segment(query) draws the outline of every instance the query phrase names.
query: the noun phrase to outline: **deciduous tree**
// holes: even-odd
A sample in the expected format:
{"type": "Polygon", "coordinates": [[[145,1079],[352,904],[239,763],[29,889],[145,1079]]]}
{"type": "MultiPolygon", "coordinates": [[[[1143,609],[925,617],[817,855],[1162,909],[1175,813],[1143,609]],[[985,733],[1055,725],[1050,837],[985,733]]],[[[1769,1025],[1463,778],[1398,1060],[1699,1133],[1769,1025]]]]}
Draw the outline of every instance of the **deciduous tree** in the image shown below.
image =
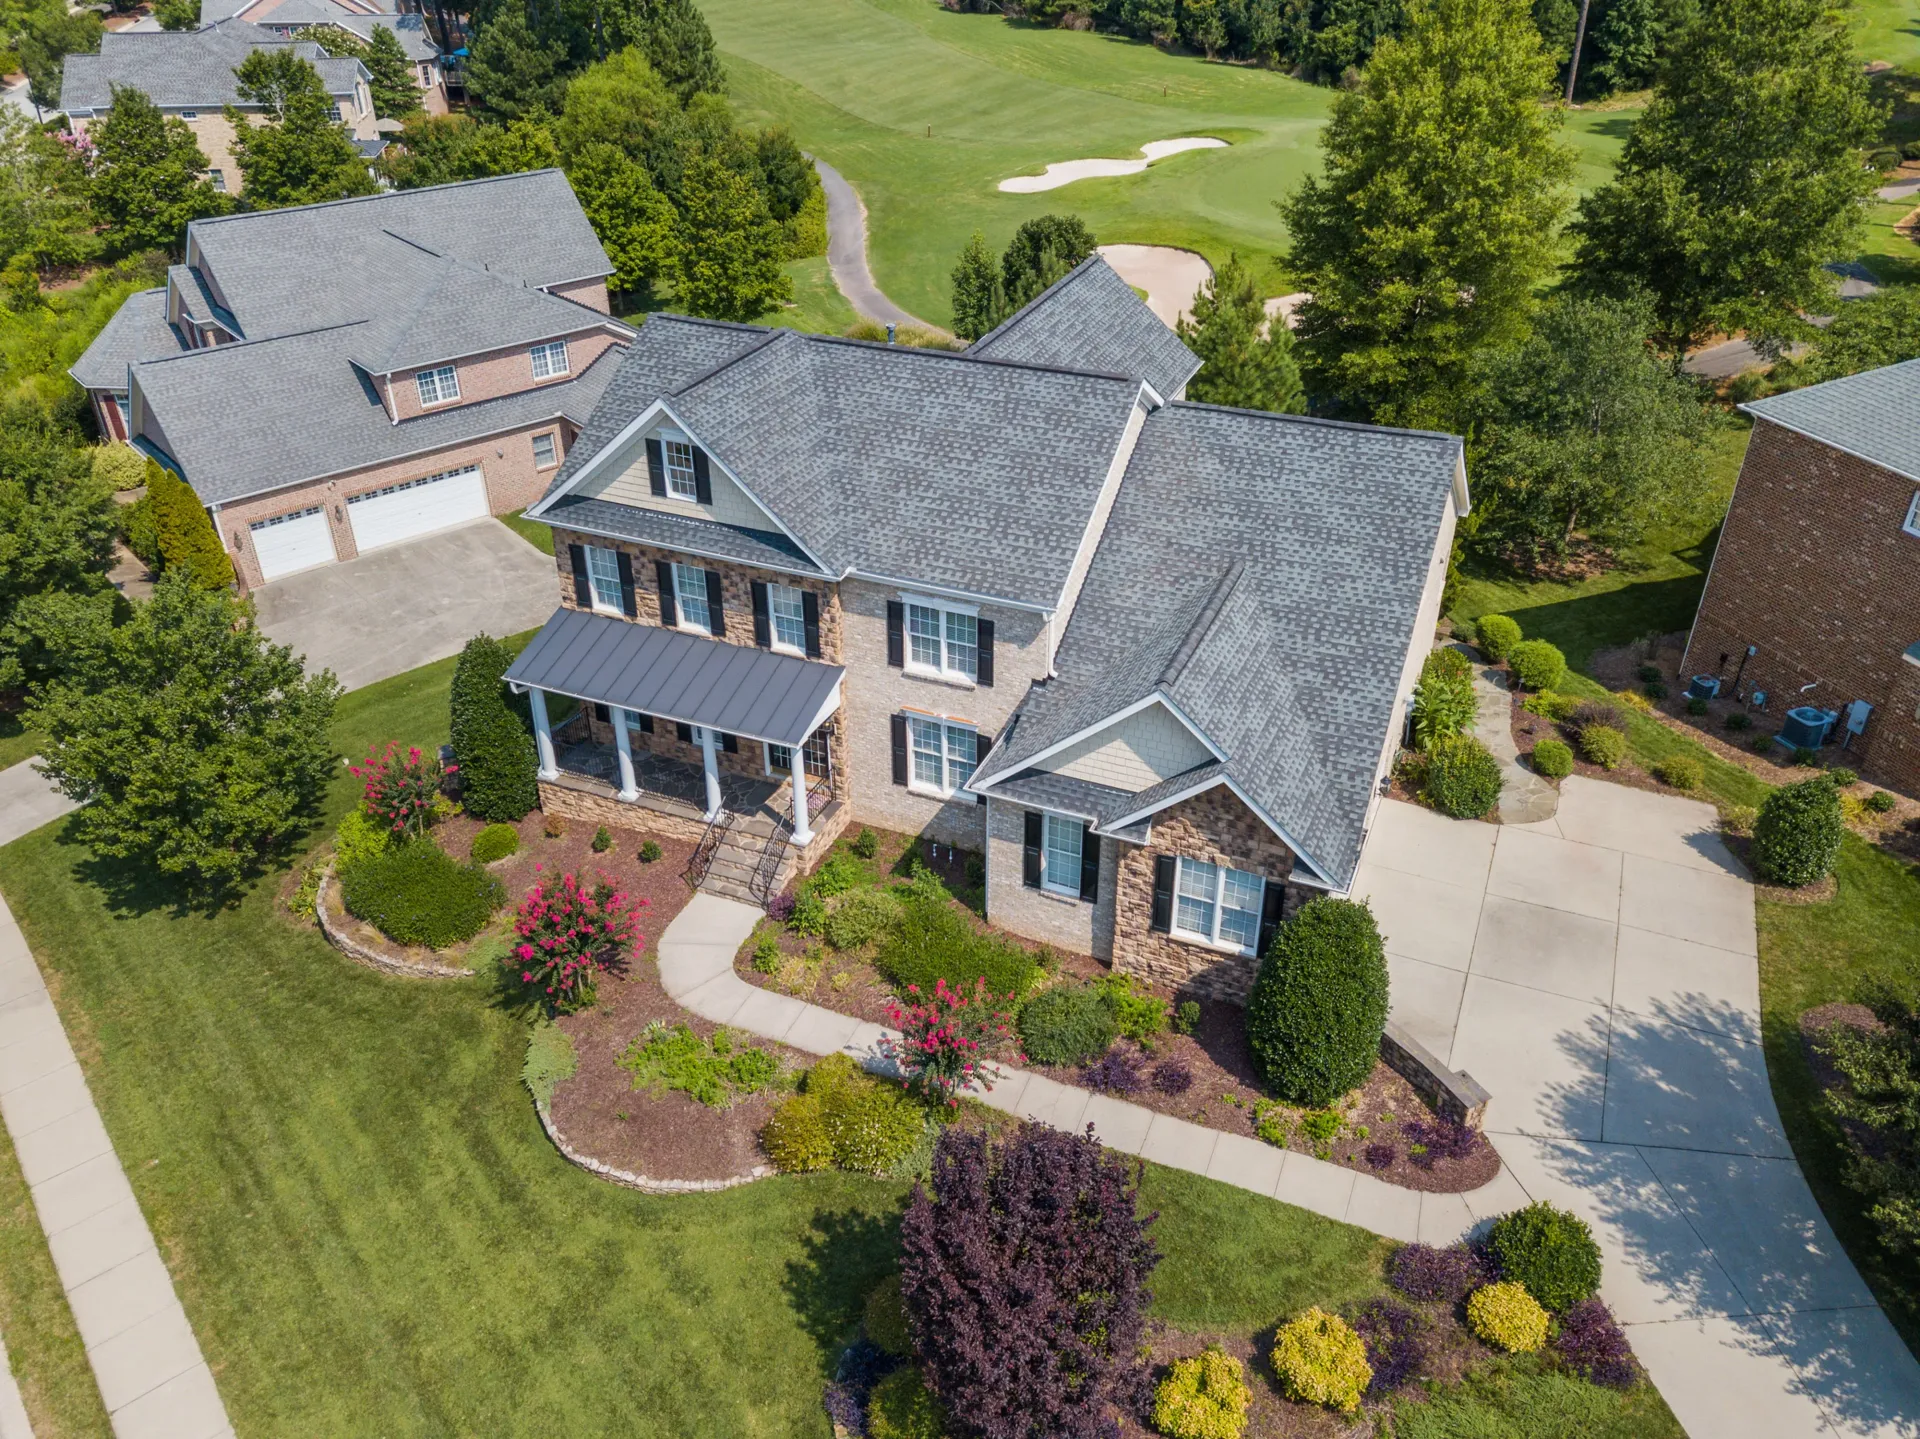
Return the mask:
{"type": "Polygon", "coordinates": [[[72,137],[48,134],[15,108],[7,107],[0,115],[0,267],[19,257],[30,270],[81,263],[97,255],[101,246],[93,230],[94,217],[88,201],[88,187],[82,145],[72,137]]]}
{"type": "Polygon", "coordinates": [[[1815,334],[1808,356],[1793,372],[1793,379],[1803,383],[1815,383],[1920,358],[1920,291],[1911,286],[1891,286],[1867,297],[1840,304],[1831,325],[1815,334]]]}
{"type": "Polygon", "coordinates": [[[613,289],[642,296],[650,295],[657,280],[675,273],[677,216],[671,203],[656,189],[645,167],[612,144],[596,142],[583,147],[567,164],[566,173],[594,230],[616,268],[611,280],[613,289]]]}
{"type": "Polygon", "coordinates": [[[112,110],[91,133],[96,150],[90,187],[93,204],[108,227],[116,248],[126,251],[155,248],[179,254],[187,225],[195,219],[228,211],[231,199],[213,190],[206,176],[208,161],[184,121],[163,114],[145,93],[132,87],[111,86],[112,110]]]}
{"type": "Polygon", "coordinates": [[[1095,252],[1096,242],[1092,233],[1079,216],[1047,214],[1022,223],[1002,256],[1001,280],[1009,310],[1021,308],[1095,252]]]}
{"type": "Polygon", "coordinates": [[[266,108],[266,123],[254,125],[234,107],[226,107],[226,118],[234,130],[233,151],[245,182],[245,204],[257,209],[306,204],[372,193],[375,188],[367,164],[330,110],[331,102],[315,68],[288,48],[255,50],[236,69],[238,94],[246,101],[266,108]]]}
{"type": "Polygon", "coordinates": [[[1288,328],[1276,315],[1270,324],[1262,300],[1247,269],[1235,253],[1208,280],[1195,297],[1191,317],[1181,319],[1176,331],[1203,364],[1187,387],[1187,398],[1200,402],[1287,413],[1304,413],[1305,399],[1288,328]]]}
{"type": "Polygon", "coordinates": [[[763,193],[747,179],[711,157],[700,156],[684,172],[678,205],[676,298],[686,313],[725,320],[751,321],[793,298],[791,282],[783,270],[784,234],[769,212],[763,193]]]}
{"type": "Polygon", "coordinates": [[[1008,310],[999,268],[982,232],[974,231],[952,274],[952,300],[955,333],[965,340],[975,340],[987,333],[1006,317],[1008,310]]]}

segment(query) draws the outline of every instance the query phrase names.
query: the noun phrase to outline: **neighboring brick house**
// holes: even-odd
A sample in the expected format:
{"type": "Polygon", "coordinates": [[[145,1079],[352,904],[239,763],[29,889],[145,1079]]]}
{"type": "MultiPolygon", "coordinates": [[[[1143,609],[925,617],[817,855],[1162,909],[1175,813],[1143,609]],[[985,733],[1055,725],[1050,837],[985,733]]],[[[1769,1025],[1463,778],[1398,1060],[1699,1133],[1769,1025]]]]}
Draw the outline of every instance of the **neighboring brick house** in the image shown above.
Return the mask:
{"type": "Polygon", "coordinates": [[[1910,795],[1920,795],[1920,359],[1788,392],[1742,406],[1754,419],[1754,427],[1686,650],[1682,675],[1717,675],[1725,693],[1749,702],[1759,690],[1769,716],[1802,704],[1840,713],[1829,743],[1845,746],[1844,763],[1910,795]]]}
{"type": "Polygon", "coordinates": [[[253,122],[264,122],[264,109],[239,97],[235,70],[254,50],[289,48],[315,66],[341,124],[370,159],[383,148],[373,108],[367,69],[356,59],[331,57],[323,47],[310,41],[290,39],[237,18],[189,31],[169,32],[118,31],[104,33],[98,53],[69,55],[64,63],[60,104],[74,133],[83,136],[112,111],[111,86],[138,88],[166,115],[184,121],[206,158],[215,190],[240,192],[243,182],[232,152],[233,130],[224,110],[230,106],[253,122]]]}
{"type": "Polygon", "coordinates": [[[444,57],[420,13],[397,13],[393,0],[200,0],[200,19],[203,27],[228,19],[244,20],[281,37],[310,39],[325,46],[328,27],[345,30],[362,42],[371,41],[375,28],[391,29],[411,64],[426,114],[447,114],[444,57]]]}
{"type": "Polygon", "coordinates": [[[181,475],[208,507],[244,588],[470,520],[523,508],[541,497],[606,385],[634,331],[610,318],[605,280],[612,268],[563,175],[544,171],[196,221],[188,228],[185,262],[170,269],[167,286],[131,296],[69,373],[88,391],[104,433],[129,441],[181,475]]]}
{"type": "Polygon", "coordinates": [[[1097,256],[963,354],[920,350],[656,314],[640,331],[566,465],[532,515],[553,526],[563,606],[508,673],[533,699],[545,807],[589,819],[730,835],[737,799],[787,818],[754,841],[762,880],[781,882],[850,823],[871,823],[983,855],[992,922],[1182,987],[1244,997],[1264,935],[1308,895],[1348,890],[1434,627],[1454,528],[1468,501],[1458,438],[1176,402],[1199,363],[1097,256]]]}

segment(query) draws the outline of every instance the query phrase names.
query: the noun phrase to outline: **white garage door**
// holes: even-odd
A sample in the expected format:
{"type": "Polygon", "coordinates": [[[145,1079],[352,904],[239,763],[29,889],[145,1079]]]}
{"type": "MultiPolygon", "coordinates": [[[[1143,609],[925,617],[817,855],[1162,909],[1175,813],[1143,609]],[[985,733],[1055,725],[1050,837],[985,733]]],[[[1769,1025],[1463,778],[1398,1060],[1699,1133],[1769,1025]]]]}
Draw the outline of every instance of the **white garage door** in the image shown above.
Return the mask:
{"type": "Polygon", "coordinates": [[[249,528],[264,580],[271,581],[285,574],[335,561],[336,552],[323,507],[312,507],[298,512],[252,523],[249,528]]]}
{"type": "Polygon", "coordinates": [[[420,478],[349,499],[348,512],[358,549],[362,552],[401,542],[490,514],[483,475],[477,466],[420,478]]]}

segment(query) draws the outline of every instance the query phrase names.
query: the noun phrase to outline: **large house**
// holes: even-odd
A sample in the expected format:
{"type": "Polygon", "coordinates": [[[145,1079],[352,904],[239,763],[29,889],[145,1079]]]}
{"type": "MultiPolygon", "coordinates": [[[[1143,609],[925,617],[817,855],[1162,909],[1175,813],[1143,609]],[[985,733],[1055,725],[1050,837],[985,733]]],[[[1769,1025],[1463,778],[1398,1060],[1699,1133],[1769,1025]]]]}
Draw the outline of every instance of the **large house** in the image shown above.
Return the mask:
{"type": "Polygon", "coordinates": [[[188,227],[184,263],[171,267],[166,286],[131,295],[70,372],[92,399],[104,433],[130,442],[182,476],[207,506],[245,588],[474,518],[517,510],[540,498],[609,381],[634,331],[610,318],[606,278],[613,269],[563,174],[544,171],[196,221],[188,227]]]}
{"type": "Polygon", "coordinates": [[[1178,984],[1240,998],[1271,929],[1309,896],[1348,890],[1435,625],[1453,531],[1469,500],[1458,438],[1180,402],[1198,362],[1097,256],[962,354],[663,315],[648,319],[546,496],[528,513],[553,527],[562,605],[508,673],[533,700],[544,808],[701,840],[695,863],[721,891],[763,900],[851,823],[869,822],[984,855],[988,914],[997,925],[1178,984]]]}
{"type": "Polygon", "coordinates": [[[305,40],[293,40],[241,20],[228,20],[191,31],[165,32],[120,31],[104,33],[98,53],[69,55],[64,63],[60,104],[74,133],[83,136],[112,111],[112,86],[132,87],[145,93],[163,113],[186,123],[207,159],[214,189],[237,193],[243,185],[232,151],[233,129],[224,112],[229,105],[244,117],[264,118],[264,108],[239,97],[235,71],[255,49],[288,48],[314,66],[329,96],[334,115],[370,159],[382,149],[366,68],[356,59],[332,57],[321,45],[305,40]]]}
{"type": "Polygon", "coordinates": [[[1920,794],[1920,359],[1765,398],[1743,406],[1755,423],[1683,660],[1683,674],[1717,677],[1721,693],[1752,704],[1758,691],[1770,716],[1803,707],[1835,716],[1822,724],[1829,744],[1845,747],[1845,763],[1909,794],[1920,794]]]}
{"type": "Polygon", "coordinates": [[[447,113],[443,53],[419,12],[397,13],[392,0],[201,0],[200,19],[203,27],[232,18],[249,22],[281,37],[314,39],[325,46],[328,27],[345,30],[363,42],[371,41],[376,28],[391,29],[411,63],[427,114],[447,113]]]}

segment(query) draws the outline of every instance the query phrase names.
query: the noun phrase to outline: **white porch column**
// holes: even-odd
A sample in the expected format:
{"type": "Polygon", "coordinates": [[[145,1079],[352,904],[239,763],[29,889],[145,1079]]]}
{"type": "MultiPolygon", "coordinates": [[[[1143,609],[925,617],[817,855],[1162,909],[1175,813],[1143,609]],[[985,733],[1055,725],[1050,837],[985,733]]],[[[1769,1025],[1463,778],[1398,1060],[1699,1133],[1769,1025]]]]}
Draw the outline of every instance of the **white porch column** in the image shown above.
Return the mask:
{"type": "Polygon", "coordinates": [[[558,778],[558,769],[551,729],[545,704],[543,692],[536,688],[530,688],[528,692],[538,751],[538,779],[550,781],[558,778]]]}
{"type": "Polygon", "coordinates": [[[804,847],[813,837],[810,821],[803,739],[802,743],[793,747],[790,752],[793,798],[793,842],[804,847]]]}
{"type": "Polygon", "coordinates": [[[628,712],[616,707],[610,707],[613,725],[620,782],[619,799],[628,802],[637,800],[639,793],[632,756],[630,732],[627,722],[628,712]]]}
{"type": "Polygon", "coordinates": [[[702,750],[707,804],[706,817],[710,820],[717,816],[723,807],[717,760],[715,731],[710,727],[702,726],[698,729],[702,750]]]}

